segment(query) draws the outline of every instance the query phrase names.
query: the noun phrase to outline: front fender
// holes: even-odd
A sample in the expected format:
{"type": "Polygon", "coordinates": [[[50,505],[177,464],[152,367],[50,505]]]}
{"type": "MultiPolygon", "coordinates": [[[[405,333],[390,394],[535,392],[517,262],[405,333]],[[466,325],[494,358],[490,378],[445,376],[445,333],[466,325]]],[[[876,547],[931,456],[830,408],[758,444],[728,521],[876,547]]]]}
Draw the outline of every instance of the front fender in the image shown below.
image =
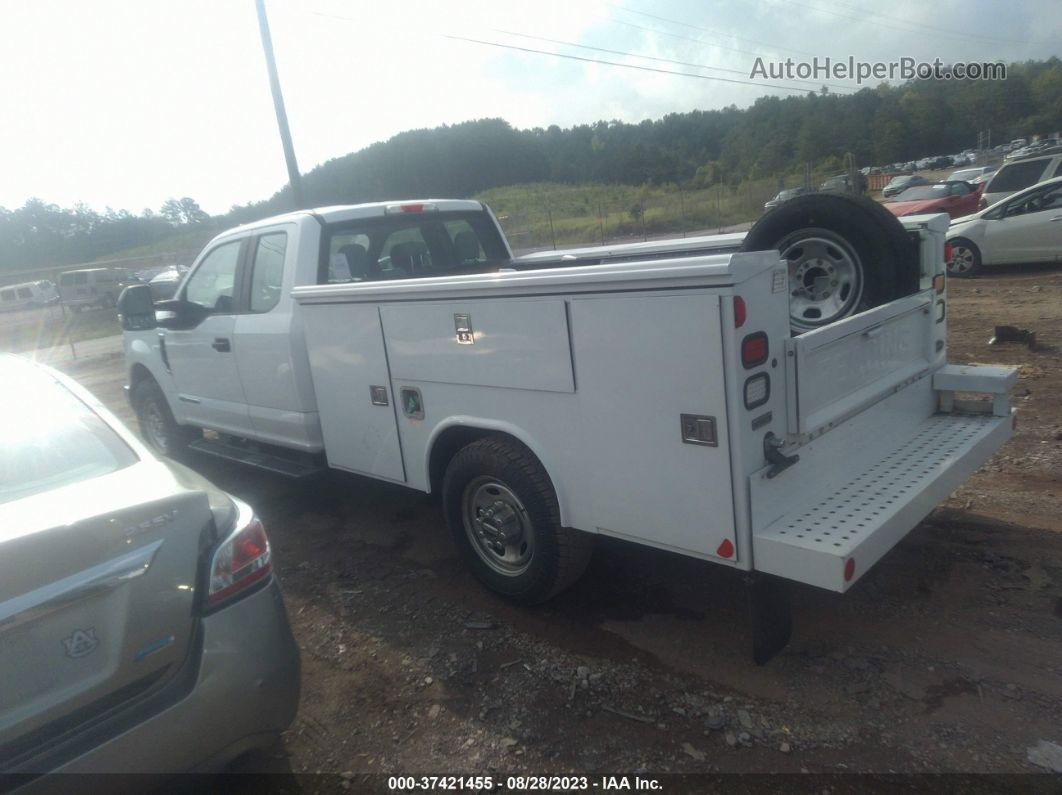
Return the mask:
{"type": "Polygon", "coordinates": [[[162,359],[161,340],[156,330],[139,332],[124,332],[123,339],[127,380],[126,384],[130,399],[132,386],[144,377],[150,376],[157,382],[165,395],[176,420],[180,423],[184,420],[180,402],[174,398],[177,392],[176,384],[171,372],[162,359]]]}

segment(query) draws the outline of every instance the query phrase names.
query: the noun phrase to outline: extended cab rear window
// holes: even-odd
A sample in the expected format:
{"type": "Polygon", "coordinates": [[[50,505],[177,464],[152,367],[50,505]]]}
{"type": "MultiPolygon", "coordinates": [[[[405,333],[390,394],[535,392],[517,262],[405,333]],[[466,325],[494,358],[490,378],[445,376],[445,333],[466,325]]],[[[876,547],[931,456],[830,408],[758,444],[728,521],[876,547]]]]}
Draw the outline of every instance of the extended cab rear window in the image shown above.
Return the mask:
{"type": "Polygon", "coordinates": [[[486,214],[475,212],[424,212],[357,220],[328,225],[323,236],[319,280],[321,284],[433,277],[448,274],[487,272],[496,269],[508,259],[508,253],[496,227],[486,214]]]}

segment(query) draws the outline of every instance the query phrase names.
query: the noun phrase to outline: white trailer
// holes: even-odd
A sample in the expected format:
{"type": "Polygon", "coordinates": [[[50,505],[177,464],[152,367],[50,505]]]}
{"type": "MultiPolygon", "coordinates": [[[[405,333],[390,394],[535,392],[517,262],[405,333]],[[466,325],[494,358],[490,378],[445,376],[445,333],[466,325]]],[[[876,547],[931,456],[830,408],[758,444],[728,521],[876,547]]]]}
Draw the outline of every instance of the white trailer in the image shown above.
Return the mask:
{"type": "MultiPolygon", "coordinates": [[[[943,242],[949,221],[942,215],[902,219],[921,267],[912,293],[792,337],[790,327],[793,266],[774,251],[740,252],[741,235],[573,252],[557,261],[516,260],[487,272],[374,279],[325,277],[334,261],[327,213],[277,219],[231,232],[228,239],[261,239],[292,223],[297,245],[287,247],[286,314],[270,322],[287,330],[281,370],[301,379],[306,411],[288,421],[299,441],[279,446],[325,456],[330,467],[442,495],[447,521],[466,560],[485,585],[519,602],[542,601],[571,583],[587,564],[593,535],[609,535],[741,570],[751,577],[758,660],[766,659],[789,638],[788,608],[769,575],[844,592],[1012,435],[1014,417],[1005,397],[1017,374],[1009,369],[947,365],[943,242]]],[[[152,407],[183,434],[204,411],[203,396],[183,392],[171,367],[158,367],[160,357],[191,354],[189,337],[126,325],[133,399],[151,441],[152,407]]],[[[262,441],[245,460],[261,464],[275,447],[280,419],[249,405],[250,427],[239,442],[262,441]]],[[[222,339],[214,325],[205,332],[214,351],[249,349],[263,367],[262,339],[237,316],[222,339]]],[[[192,447],[233,458],[232,400],[219,409],[215,427],[230,444],[196,438],[192,447]]]]}

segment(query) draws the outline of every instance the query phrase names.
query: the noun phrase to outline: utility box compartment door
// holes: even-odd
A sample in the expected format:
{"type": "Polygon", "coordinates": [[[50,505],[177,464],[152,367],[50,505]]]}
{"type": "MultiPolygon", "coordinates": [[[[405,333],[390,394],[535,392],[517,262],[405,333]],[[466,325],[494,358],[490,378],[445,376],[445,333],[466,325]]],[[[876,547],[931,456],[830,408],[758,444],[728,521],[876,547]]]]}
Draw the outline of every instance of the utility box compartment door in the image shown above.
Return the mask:
{"type": "Polygon", "coordinates": [[[719,302],[718,296],[705,294],[644,294],[627,296],[607,296],[571,300],[571,311],[577,390],[583,437],[581,450],[586,487],[591,489],[595,522],[600,531],[661,547],[737,561],[745,552],[736,545],[719,302]]]}
{"type": "Polygon", "coordinates": [[[396,381],[415,381],[560,392],[574,391],[567,313],[563,299],[509,299],[500,300],[488,299],[384,305],[381,310],[392,374],[396,381]]]}
{"type": "Polygon", "coordinates": [[[302,307],[304,330],[326,452],[331,466],[398,482],[406,482],[397,428],[395,409],[378,308],[372,304],[348,304],[310,305],[302,307]]]}
{"type": "Polygon", "coordinates": [[[788,380],[796,392],[789,397],[789,433],[803,435],[824,429],[864,409],[925,372],[942,353],[934,350],[932,303],[929,292],[906,297],[786,341],[788,380]]]}

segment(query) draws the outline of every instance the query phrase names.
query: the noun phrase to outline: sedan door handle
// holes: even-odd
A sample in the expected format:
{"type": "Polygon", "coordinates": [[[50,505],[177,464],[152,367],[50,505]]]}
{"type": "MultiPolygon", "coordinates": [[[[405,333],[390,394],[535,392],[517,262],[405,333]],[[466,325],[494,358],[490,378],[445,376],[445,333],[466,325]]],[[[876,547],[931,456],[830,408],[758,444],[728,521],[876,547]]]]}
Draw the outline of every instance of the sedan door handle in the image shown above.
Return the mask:
{"type": "Polygon", "coordinates": [[[218,337],[213,341],[212,346],[217,352],[231,352],[231,344],[229,338],[222,338],[218,337]]]}
{"type": "Polygon", "coordinates": [[[1052,222],[1055,222],[1062,221],[1062,216],[1057,216],[1050,219],[1048,219],[1052,222]]]}

